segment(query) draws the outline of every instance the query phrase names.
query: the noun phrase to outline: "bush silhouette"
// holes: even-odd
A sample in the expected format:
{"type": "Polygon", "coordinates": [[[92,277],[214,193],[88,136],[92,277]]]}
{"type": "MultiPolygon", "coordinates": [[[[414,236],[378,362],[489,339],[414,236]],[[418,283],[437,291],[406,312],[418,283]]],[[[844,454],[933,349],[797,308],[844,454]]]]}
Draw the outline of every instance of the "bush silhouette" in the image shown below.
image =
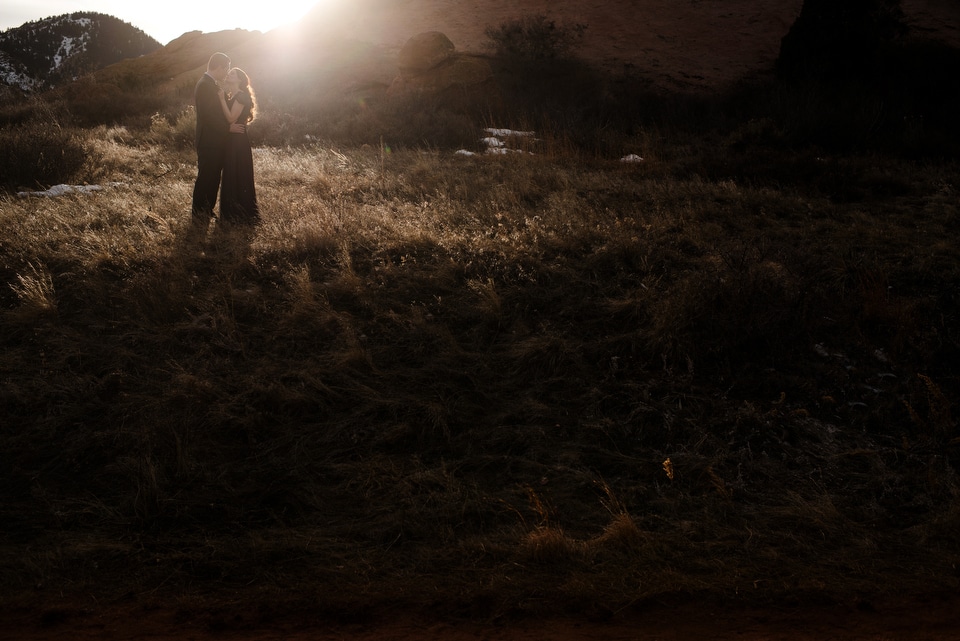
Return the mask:
{"type": "Polygon", "coordinates": [[[77,133],[53,123],[36,120],[16,126],[11,126],[0,129],[0,186],[11,188],[46,186],[71,181],[90,158],[91,151],[77,133]]]}
{"type": "Polygon", "coordinates": [[[579,23],[572,25],[559,25],[541,14],[505,22],[498,27],[487,27],[485,34],[491,42],[492,47],[498,56],[526,60],[549,60],[569,57],[573,50],[580,44],[587,26],[579,23]]]}
{"type": "Polygon", "coordinates": [[[782,41],[777,66],[778,76],[789,79],[810,78],[829,80],[845,80],[873,77],[882,71],[882,53],[889,44],[907,32],[899,0],[805,0],[800,15],[782,41]]]}

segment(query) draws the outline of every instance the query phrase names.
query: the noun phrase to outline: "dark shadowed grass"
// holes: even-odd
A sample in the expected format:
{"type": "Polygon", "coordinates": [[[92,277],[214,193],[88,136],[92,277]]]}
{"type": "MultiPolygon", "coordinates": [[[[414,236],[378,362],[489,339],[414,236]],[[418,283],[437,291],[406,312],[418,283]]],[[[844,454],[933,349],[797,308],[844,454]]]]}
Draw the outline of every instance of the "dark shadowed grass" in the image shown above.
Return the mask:
{"type": "Polygon", "coordinates": [[[0,324],[0,468],[5,490],[0,560],[3,599],[11,604],[83,594],[154,602],[176,598],[184,610],[231,608],[240,600],[351,618],[388,606],[440,607],[473,617],[569,609],[612,611],[666,595],[766,601],[861,599],[893,590],[919,592],[956,589],[957,539],[957,331],[956,166],[882,156],[768,155],[761,162],[731,142],[726,154],[659,142],[654,159],[638,165],[571,153],[464,158],[442,151],[336,150],[323,146],[255,150],[263,222],[249,233],[212,228],[205,244],[191,245],[184,234],[193,175],[191,154],[172,145],[176,120],[140,134],[100,129],[87,140],[102,156],[95,179],[122,183],[101,192],[55,199],[0,197],[0,324]]]}

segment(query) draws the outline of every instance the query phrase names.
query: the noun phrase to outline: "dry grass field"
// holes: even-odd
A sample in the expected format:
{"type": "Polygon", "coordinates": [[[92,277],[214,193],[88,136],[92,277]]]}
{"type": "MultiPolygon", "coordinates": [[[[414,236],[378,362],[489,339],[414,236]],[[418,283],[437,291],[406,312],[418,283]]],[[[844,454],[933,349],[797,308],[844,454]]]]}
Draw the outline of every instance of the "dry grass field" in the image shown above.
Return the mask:
{"type": "MultiPolygon", "coordinates": [[[[0,112],[0,160],[6,173],[0,199],[0,523],[0,638],[507,638],[839,638],[952,638],[960,573],[960,435],[956,422],[960,341],[957,130],[950,119],[905,120],[895,100],[774,85],[704,98],[649,94],[646,87],[616,97],[629,119],[572,99],[535,113],[505,109],[507,123],[417,104],[326,102],[283,109],[272,102],[251,128],[262,222],[251,230],[212,227],[199,244],[185,234],[195,169],[191,114],[173,96],[163,112],[122,123],[79,124],[71,102],[55,97],[0,112]],[[523,153],[462,155],[492,125],[538,127],[523,153]],[[59,183],[102,186],[52,198],[24,193],[59,183]]],[[[577,83],[603,86],[600,72],[577,83]]]]}

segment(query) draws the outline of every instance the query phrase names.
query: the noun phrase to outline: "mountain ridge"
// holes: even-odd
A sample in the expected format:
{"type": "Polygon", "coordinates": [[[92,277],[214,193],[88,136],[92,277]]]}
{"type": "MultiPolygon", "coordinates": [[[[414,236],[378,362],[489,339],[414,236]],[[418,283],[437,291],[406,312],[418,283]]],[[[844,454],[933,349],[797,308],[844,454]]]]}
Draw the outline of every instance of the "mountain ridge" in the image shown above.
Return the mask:
{"type": "Polygon", "coordinates": [[[63,14],[25,23],[20,26],[0,32],[0,86],[27,93],[47,89],[126,59],[138,57],[161,48],[160,43],[140,29],[108,14],[81,11],[63,14]]]}
{"type": "MultiPolygon", "coordinates": [[[[486,29],[523,16],[543,15],[559,24],[586,24],[586,37],[575,55],[616,75],[625,74],[666,92],[713,92],[742,80],[771,73],[783,38],[798,15],[804,0],[727,0],[723,2],[660,0],[465,0],[452,6],[444,0],[354,0],[335,5],[320,2],[298,22],[265,32],[240,30],[213,32],[188,31],[166,44],[149,41],[150,51],[134,50],[110,64],[66,60],[50,77],[38,78],[51,70],[66,35],[56,36],[41,63],[31,68],[14,47],[1,45],[13,30],[0,33],[0,95],[44,90],[87,73],[95,82],[148,88],[154,92],[175,91],[187,95],[211,52],[220,50],[230,54],[235,64],[253,72],[259,86],[308,80],[305,91],[329,91],[331,87],[318,85],[332,74],[330,67],[353,65],[347,75],[366,84],[391,82],[389,60],[409,38],[425,31],[443,31],[461,52],[485,53],[486,29]],[[375,63],[359,68],[360,52],[375,63]]],[[[948,0],[902,0],[912,32],[922,37],[938,38],[952,47],[960,47],[960,11],[948,0]]],[[[127,25],[131,33],[147,34],[127,25]]],[[[25,24],[20,29],[46,21],[25,24]]]]}

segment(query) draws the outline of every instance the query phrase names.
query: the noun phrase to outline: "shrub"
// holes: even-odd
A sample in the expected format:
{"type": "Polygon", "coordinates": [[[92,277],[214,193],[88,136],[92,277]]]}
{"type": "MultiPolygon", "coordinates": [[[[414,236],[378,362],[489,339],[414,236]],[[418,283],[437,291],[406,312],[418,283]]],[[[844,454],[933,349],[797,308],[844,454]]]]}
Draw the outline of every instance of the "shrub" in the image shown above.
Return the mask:
{"type": "Polygon", "coordinates": [[[185,147],[192,145],[195,138],[196,120],[195,112],[192,105],[175,116],[166,114],[156,113],[152,116],[149,129],[149,139],[153,142],[167,144],[173,144],[185,147]]]}
{"type": "Polygon", "coordinates": [[[484,32],[491,42],[491,47],[499,56],[529,60],[543,60],[567,58],[581,42],[587,26],[579,23],[571,25],[560,25],[542,15],[538,15],[514,20],[503,23],[498,27],[488,27],[484,32]]]}
{"type": "Polygon", "coordinates": [[[843,3],[832,0],[805,0],[798,18],[782,41],[776,71],[785,78],[812,77],[843,81],[853,78],[871,77],[881,71],[879,67],[880,54],[884,47],[906,33],[905,19],[899,0],[849,0],[843,3]]]}
{"type": "Polygon", "coordinates": [[[83,138],[77,133],[61,126],[56,122],[48,122],[36,120],[22,125],[0,129],[0,179],[4,188],[30,187],[68,182],[74,179],[91,156],[83,138]]]}
{"type": "Polygon", "coordinates": [[[0,127],[15,125],[19,125],[29,121],[35,117],[38,109],[44,109],[45,105],[42,101],[32,96],[22,96],[16,95],[9,97],[5,95],[0,102],[0,127]]]}
{"type": "Polygon", "coordinates": [[[62,100],[77,125],[85,126],[108,125],[126,123],[148,116],[159,109],[164,100],[164,96],[155,90],[146,89],[138,90],[125,86],[97,81],[90,77],[86,77],[67,85],[50,97],[62,100]]]}

